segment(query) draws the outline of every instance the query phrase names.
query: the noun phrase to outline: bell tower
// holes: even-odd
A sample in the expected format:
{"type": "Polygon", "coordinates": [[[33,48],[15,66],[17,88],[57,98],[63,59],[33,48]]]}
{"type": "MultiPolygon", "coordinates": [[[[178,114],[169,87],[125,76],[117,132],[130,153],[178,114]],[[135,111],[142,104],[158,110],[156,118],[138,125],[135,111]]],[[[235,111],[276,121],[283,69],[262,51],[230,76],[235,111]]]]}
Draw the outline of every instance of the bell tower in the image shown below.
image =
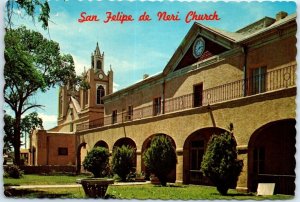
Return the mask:
{"type": "Polygon", "coordinates": [[[91,67],[88,71],[84,73],[86,80],[86,81],[89,85],[90,89],[81,90],[80,96],[80,100],[81,106],[84,109],[89,109],[94,108],[92,109],[102,113],[103,111],[103,97],[112,93],[113,91],[113,71],[110,65],[108,72],[105,72],[104,61],[104,52],[101,53],[98,42],[97,41],[96,47],[92,53],[91,56],[91,67]]]}
{"type": "Polygon", "coordinates": [[[100,49],[97,41],[96,50],[95,48],[94,53],[91,54],[91,66],[93,70],[94,68],[94,72],[96,72],[100,70],[102,70],[103,72],[104,68],[103,70],[104,64],[104,51],[101,55],[100,49]]]}

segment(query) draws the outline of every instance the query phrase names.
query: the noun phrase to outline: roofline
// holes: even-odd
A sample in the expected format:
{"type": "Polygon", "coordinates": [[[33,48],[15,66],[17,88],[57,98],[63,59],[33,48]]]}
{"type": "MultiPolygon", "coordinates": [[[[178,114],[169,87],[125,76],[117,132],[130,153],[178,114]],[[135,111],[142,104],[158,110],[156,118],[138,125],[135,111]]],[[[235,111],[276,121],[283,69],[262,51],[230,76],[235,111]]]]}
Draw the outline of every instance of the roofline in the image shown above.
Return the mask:
{"type": "Polygon", "coordinates": [[[196,24],[200,27],[207,29],[207,30],[216,34],[232,42],[237,42],[235,40],[231,38],[216,31],[212,29],[211,28],[197,22],[194,23],[196,24]]]}
{"type": "Polygon", "coordinates": [[[119,90],[111,94],[104,96],[103,99],[104,101],[109,99],[115,96],[117,96],[123,93],[131,90],[136,88],[137,87],[142,86],[152,81],[161,78],[159,77],[163,77],[163,72],[160,73],[156,75],[154,75],[142,80],[127,87],[119,90]]]}
{"type": "MultiPolygon", "coordinates": [[[[236,42],[241,43],[242,43],[246,41],[248,41],[252,39],[253,39],[259,35],[263,34],[267,32],[277,28],[281,26],[283,26],[293,21],[296,21],[297,17],[296,13],[294,13],[288,16],[294,15],[296,15],[287,20],[274,26],[270,25],[270,26],[265,28],[263,31],[255,33],[254,34],[249,36],[250,37],[246,37],[236,42]]],[[[275,21],[274,23],[276,23],[275,21]]]]}

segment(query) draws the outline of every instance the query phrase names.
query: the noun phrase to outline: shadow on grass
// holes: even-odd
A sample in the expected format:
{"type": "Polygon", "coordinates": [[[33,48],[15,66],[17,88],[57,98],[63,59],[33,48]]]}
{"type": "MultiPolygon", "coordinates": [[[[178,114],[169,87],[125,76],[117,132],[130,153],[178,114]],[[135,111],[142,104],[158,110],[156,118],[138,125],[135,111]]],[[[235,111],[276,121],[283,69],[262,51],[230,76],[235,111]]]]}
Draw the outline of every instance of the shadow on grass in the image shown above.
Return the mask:
{"type": "Polygon", "coordinates": [[[225,196],[233,196],[231,197],[238,196],[256,196],[254,194],[250,193],[229,193],[225,196]]]}
{"type": "Polygon", "coordinates": [[[4,191],[4,195],[7,197],[14,198],[62,198],[62,197],[66,198],[69,194],[53,194],[42,191],[33,190],[29,189],[7,189],[4,191]]]}
{"type": "Polygon", "coordinates": [[[215,195],[222,196],[226,197],[226,196],[230,197],[241,196],[249,197],[250,196],[256,196],[252,193],[227,193],[227,195],[221,195],[221,194],[217,192],[218,193],[211,193],[211,195],[215,195]]]}
{"type": "Polygon", "coordinates": [[[106,194],[105,197],[105,199],[117,199],[117,197],[115,195],[111,194],[106,194]]]}
{"type": "Polygon", "coordinates": [[[186,188],[186,186],[182,185],[170,184],[165,185],[167,186],[158,185],[154,185],[154,187],[165,187],[178,188],[186,188]]]}

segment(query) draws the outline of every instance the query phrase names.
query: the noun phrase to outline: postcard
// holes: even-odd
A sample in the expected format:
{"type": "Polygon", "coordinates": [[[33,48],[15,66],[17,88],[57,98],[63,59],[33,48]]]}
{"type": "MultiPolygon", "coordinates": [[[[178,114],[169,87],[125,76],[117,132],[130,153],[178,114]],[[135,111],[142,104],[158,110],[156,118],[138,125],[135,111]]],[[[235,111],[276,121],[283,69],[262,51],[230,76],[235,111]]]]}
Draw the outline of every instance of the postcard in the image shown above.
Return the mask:
{"type": "Polygon", "coordinates": [[[19,1],[9,0],[3,4],[4,52],[3,74],[5,83],[3,87],[4,133],[3,155],[4,159],[4,194],[6,198],[80,198],[198,200],[213,199],[230,200],[293,199],[295,195],[296,180],[296,119],[297,13],[296,2],[290,1],[235,2],[211,1],[117,1],[58,0],[19,1]]]}

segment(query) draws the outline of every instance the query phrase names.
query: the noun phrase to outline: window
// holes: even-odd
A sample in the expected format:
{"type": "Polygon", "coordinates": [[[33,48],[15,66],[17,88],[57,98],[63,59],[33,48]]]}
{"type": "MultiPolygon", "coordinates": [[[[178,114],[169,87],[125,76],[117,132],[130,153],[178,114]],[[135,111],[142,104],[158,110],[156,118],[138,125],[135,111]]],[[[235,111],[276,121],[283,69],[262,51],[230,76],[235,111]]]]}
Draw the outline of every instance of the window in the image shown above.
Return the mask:
{"type": "Polygon", "coordinates": [[[73,129],[74,125],[73,123],[70,123],[70,132],[73,132],[74,128],[73,129]]]}
{"type": "Polygon", "coordinates": [[[84,90],[83,93],[83,104],[84,106],[88,104],[88,90],[84,90]]]}
{"type": "Polygon", "coordinates": [[[114,110],[112,113],[112,124],[117,123],[117,110],[114,110]]]}
{"type": "Polygon", "coordinates": [[[193,91],[194,89],[193,95],[194,93],[194,107],[198,107],[202,106],[202,102],[203,90],[203,84],[201,83],[202,84],[195,85],[193,91]]]}
{"type": "Polygon", "coordinates": [[[191,164],[191,170],[200,170],[201,166],[202,159],[204,154],[204,141],[202,140],[198,140],[196,141],[192,141],[191,144],[191,154],[190,158],[191,164]]]}
{"type": "Polygon", "coordinates": [[[99,61],[98,59],[96,68],[98,69],[102,69],[102,64],[100,60],[99,61]]]}
{"type": "Polygon", "coordinates": [[[58,155],[63,155],[64,156],[68,155],[68,148],[63,147],[59,147],[58,150],[58,155]]]}
{"type": "Polygon", "coordinates": [[[153,102],[153,115],[155,116],[160,114],[161,112],[161,97],[157,97],[159,98],[155,98],[153,102]]]}
{"type": "Polygon", "coordinates": [[[133,112],[133,106],[131,105],[132,106],[128,106],[128,107],[126,118],[126,122],[128,120],[132,120],[133,112]]]}
{"type": "Polygon", "coordinates": [[[265,149],[262,147],[258,148],[255,148],[254,151],[254,164],[253,162],[254,167],[253,169],[254,173],[261,174],[265,173],[264,172],[265,153],[265,149]]]}
{"type": "Polygon", "coordinates": [[[102,85],[99,85],[97,88],[97,104],[103,104],[103,102],[102,98],[105,94],[105,91],[102,85]]]}
{"type": "Polygon", "coordinates": [[[256,94],[261,93],[266,91],[266,67],[262,67],[254,69],[253,68],[250,81],[252,85],[251,86],[251,90],[252,94],[256,94]]]}
{"type": "Polygon", "coordinates": [[[200,171],[201,167],[202,160],[204,153],[204,140],[195,140],[190,142],[190,150],[189,154],[190,166],[189,174],[190,179],[190,183],[199,184],[205,184],[205,179],[203,176],[202,172],[200,171]]]}
{"type": "Polygon", "coordinates": [[[63,98],[60,94],[59,101],[59,116],[62,116],[62,111],[63,105],[62,107],[63,103],[63,98]]]}

